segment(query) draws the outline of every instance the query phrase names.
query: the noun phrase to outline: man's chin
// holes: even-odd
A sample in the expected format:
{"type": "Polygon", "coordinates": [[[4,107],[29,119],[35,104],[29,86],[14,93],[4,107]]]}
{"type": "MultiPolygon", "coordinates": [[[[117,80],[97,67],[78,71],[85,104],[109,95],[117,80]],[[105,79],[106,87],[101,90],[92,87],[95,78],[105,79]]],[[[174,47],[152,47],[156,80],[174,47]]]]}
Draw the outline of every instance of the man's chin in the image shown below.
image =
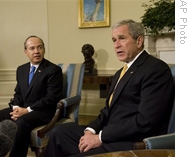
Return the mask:
{"type": "Polygon", "coordinates": [[[122,62],[126,62],[126,59],[122,57],[118,57],[118,59],[122,62]]]}
{"type": "Polygon", "coordinates": [[[36,59],[32,61],[36,64],[39,64],[42,60],[42,58],[38,59],[36,59]]]}

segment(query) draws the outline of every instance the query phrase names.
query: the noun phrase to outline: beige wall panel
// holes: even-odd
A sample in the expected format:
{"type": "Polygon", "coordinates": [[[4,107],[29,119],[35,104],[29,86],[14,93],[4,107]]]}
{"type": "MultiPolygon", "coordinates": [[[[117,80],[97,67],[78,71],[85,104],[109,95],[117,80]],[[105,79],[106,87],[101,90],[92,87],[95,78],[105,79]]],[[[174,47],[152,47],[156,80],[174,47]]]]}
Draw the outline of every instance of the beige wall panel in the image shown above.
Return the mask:
{"type": "Polygon", "coordinates": [[[44,39],[44,41],[46,45],[46,57],[49,58],[48,51],[48,34],[47,11],[47,1],[45,0],[0,0],[0,36],[0,69],[16,69],[17,66],[28,61],[28,59],[24,53],[23,51],[24,49],[23,43],[26,38],[31,35],[37,35],[44,39]]]}
{"type": "Polygon", "coordinates": [[[15,70],[0,70],[0,109],[4,108],[8,106],[8,103],[13,96],[14,92],[14,89],[16,85],[16,79],[15,70]]]}
{"type": "MultiPolygon", "coordinates": [[[[120,63],[116,57],[113,47],[113,44],[111,38],[111,27],[100,28],[96,28],[78,29],[78,0],[48,0],[48,6],[49,38],[49,43],[50,59],[57,63],[60,62],[83,62],[84,60],[81,50],[82,46],[87,43],[94,45],[95,52],[94,57],[97,67],[98,71],[104,71],[106,70],[111,73],[115,72],[119,68],[124,64],[120,63]]],[[[119,20],[124,19],[131,18],[140,22],[140,18],[145,10],[141,6],[143,2],[146,2],[146,0],[110,0],[111,4],[110,5],[110,17],[111,25],[119,20]]]]}
{"type": "Polygon", "coordinates": [[[0,109],[4,108],[8,106],[8,103],[13,96],[14,92],[14,90],[16,83],[15,81],[11,81],[3,82],[5,81],[0,81],[0,109]]]}

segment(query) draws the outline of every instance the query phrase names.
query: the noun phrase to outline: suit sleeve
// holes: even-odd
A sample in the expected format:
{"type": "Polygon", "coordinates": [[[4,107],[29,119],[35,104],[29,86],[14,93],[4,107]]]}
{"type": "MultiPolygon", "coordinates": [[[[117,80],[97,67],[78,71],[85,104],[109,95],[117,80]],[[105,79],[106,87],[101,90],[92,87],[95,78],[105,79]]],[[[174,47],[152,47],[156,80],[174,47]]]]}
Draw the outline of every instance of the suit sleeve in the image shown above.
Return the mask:
{"type": "Polygon", "coordinates": [[[14,90],[15,92],[14,96],[14,100],[13,105],[17,106],[24,107],[24,102],[21,91],[20,84],[18,80],[19,80],[19,76],[18,78],[19,74],[19,72],[21,68],[19,66],[16,71],[16,78],[17,82],[16,86],[14,90]]]}

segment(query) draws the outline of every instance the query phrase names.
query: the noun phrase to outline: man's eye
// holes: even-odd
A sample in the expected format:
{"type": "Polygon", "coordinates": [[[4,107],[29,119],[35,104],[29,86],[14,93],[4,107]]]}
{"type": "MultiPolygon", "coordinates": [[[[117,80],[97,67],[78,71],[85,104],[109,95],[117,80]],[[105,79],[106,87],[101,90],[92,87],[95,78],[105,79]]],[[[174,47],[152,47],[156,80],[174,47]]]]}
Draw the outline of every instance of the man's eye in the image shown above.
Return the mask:
{"type": "Polygon", "coordinates": [[[39,46],[38,49],[43,49],[43,47],[41,46],[39,46]]]}
{"type": "Polygon", "coordinates": [[[112,39],[113,42],[117,41],[115,40],[117,39],[112,39]]]}
{"type": "Polygon", "coordinates": [[[34,47],[30,47],[29,50],[34,50],[35,48],[34,47]]]}
{"type": "Polygon", "coordinates": [[[126,38],[122,36],[118,39],[121,39],[122,40],[126,38]]]}

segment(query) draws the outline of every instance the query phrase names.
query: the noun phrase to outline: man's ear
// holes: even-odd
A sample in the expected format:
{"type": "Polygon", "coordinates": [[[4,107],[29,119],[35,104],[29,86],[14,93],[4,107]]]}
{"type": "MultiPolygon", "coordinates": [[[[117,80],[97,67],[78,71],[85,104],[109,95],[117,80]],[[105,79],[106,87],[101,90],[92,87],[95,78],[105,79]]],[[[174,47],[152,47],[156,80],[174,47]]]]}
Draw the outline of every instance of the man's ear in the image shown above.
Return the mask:
{"type": "Polygon", "coordinates": [[[137,39],[137,44],[138,48],[142,47],[143,42],[144,40],[144,38],[141,34],[137,39]]]}

